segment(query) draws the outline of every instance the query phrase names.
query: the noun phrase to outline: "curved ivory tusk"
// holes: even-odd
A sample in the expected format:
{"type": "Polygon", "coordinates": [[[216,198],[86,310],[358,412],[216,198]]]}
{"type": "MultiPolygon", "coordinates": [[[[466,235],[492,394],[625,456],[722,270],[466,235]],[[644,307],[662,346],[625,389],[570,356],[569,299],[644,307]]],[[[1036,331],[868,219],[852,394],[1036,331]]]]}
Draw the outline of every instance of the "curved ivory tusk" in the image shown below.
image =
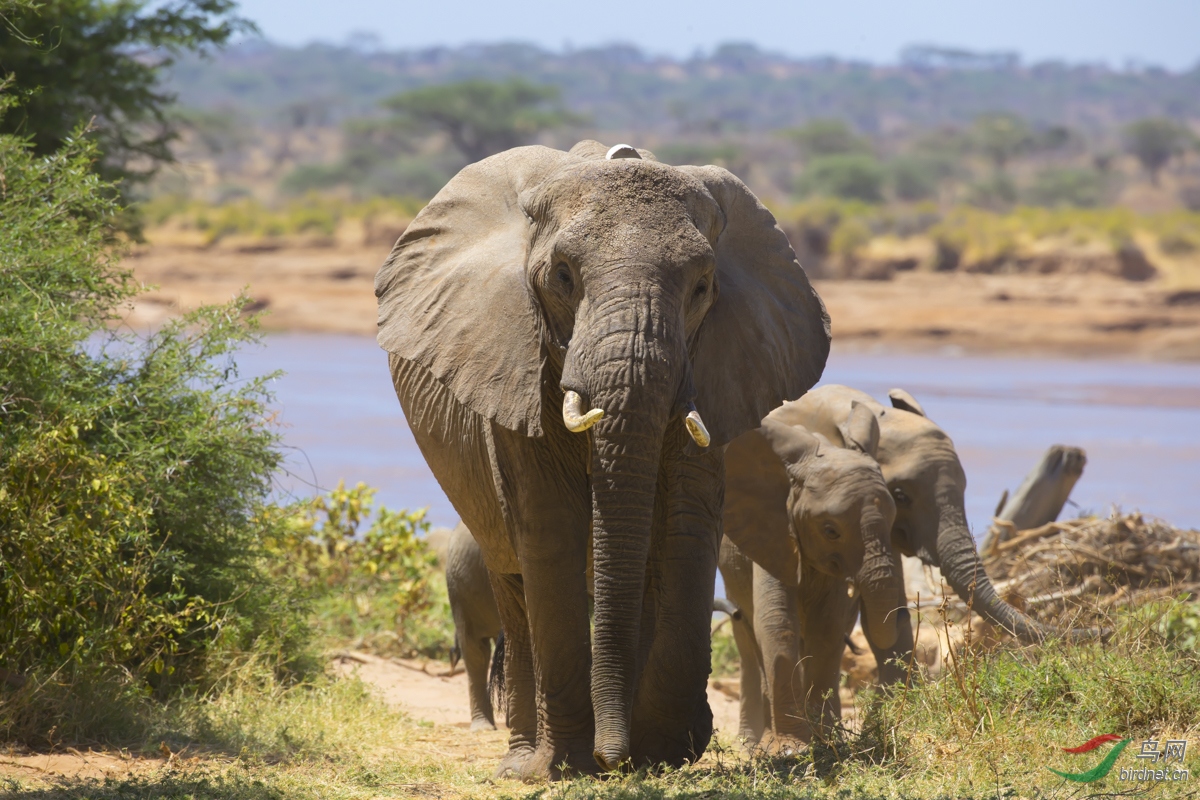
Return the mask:
{"type": "Polygon", "coordinates": [[[711,441],[711,438],[697,410],[693,409],[686,415],[685,424],[688,432],[697,445],[704,448],[708,447],[711,441]]]}
{"type": "Polygon", "coordinates": [[[564,423],[568,430],[575,432],[582,432],[587,430],[604,416],[603,410],[599,408],[593,408],[585,414],[582,411],[582,399],[579,394],[573,391],[567,391],[564,396],[562,414],[564,423]]]}
{"type": "Polygon", "coordinates": [[[847,597],[852,600],[856,595],[857,591],[856,586],[853,580],[849,578],[846,579],[847,589],[847,597]]]}
{"type": "Polygon", "coordinates": [[[623,159],[642,159],[637,150],[633,146],[622,143],[613,146],[606,152],[606,160],[623,159]]]}

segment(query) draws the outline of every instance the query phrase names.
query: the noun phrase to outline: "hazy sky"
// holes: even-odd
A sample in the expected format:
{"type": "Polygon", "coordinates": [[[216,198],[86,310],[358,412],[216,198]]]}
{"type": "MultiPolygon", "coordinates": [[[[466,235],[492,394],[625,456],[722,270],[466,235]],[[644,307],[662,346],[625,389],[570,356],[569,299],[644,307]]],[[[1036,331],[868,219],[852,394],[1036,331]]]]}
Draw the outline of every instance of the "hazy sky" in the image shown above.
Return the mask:
{"type": "Polygon", "coordinates": [[[916,43],[932,43],[981,50],[1017,50],[1027,60],[1104,61],[1116,67],[1131,59],[1177,69],[1190,67],[1200,61],[1200,0],[845,0],[773,0],[626,0],[584,3],[567,0],[425,0],[420,3],[379,0],[241,0],[242,13],[257,22],[268,39],[297,45],[316,40],[341,43],[354,31],[378,35],[386,46],[403,48],[519,40],[555,49],[619,42],[632,42],[650,51],[681,56],[728,41],[750,41],[766,49],[804,56],[834,55],[880,62],[893,61],[902,47],[916,43]]]}

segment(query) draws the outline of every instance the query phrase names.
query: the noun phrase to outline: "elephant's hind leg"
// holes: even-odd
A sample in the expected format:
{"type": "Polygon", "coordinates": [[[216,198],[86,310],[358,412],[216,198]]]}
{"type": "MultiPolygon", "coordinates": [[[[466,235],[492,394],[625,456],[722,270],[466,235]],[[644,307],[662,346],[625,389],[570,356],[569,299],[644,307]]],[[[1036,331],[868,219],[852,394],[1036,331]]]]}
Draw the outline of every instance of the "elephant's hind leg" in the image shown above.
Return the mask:
{"type": "Polygon", "coordinates": [[[491,652],[491,643],[489,639],[471,635],[461,641],[462,653],[467,674],[470,708],[472,720],[471,731],[495,730],[493,709],[488,689],[488,669],[491,652]]]}
{"type": "Polygon", "coordinates": [[[510,730],[509,749],[494,774],[496,778],[524,776],[527,763],[535,751],[537,735],[536,692],[533,661],[528,624],[524,607],[524,590],[521,575],[491,575],[492,586],[504,631],[503,674],[507,724],[510,730]]]}

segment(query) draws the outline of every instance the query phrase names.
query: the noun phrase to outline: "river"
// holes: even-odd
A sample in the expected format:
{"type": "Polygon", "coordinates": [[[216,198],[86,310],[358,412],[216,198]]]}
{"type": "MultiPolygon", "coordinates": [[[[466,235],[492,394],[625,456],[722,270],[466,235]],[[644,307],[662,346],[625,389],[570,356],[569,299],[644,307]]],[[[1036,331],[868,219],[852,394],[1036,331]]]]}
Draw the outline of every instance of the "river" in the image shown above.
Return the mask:
{"type": "MultiPolygon", "coordinates": [[[[1014,490],[1048,446],[1058,443],[1085,448],[1089,461],[1064,517],[1086,512],[1105,513],[1114,504],[1125,510],[1139,510],[1183,527],[1200,527],[1200,365],[1129,361],[990,358],[953,355],[863,354],[834,350],[822,381],[858,387],[883,401],[892,386],[907,389],[954,440],[968,477],[967,514],[976,535],[985,531],[1003,489],[1014,490]]],[[[424,462],[407,427],[390,383],[385,354],[367,337],[320,334],[278,334],[265,337],[262,345],[242,352],[238,360],[244,374],[286,373],[272,384],[288,454],[288,472],[277,481],[280,495],[304,496],[333,487],[343,477],[349,485],[361,481],[378,488],[377,502],[390,508],[426,508],[433,525],[454,525],[457,517],[424,462]]]]}

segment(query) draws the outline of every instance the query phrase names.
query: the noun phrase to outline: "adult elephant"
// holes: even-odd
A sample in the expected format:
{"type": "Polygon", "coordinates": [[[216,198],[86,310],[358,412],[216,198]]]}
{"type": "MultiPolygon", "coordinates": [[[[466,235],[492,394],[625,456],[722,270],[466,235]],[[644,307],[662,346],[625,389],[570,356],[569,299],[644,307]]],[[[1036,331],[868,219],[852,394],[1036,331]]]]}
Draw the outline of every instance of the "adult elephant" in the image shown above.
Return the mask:
{"type": "MultiPolygon", "coordinates": [[[[1079,639],[1101,634],[1093,630],[1056,631],[1045,627],[1000,598],[984,569],[965,518],[966,476],[949,435],[926,416],[921,404],[903,389],[893,389],[889,394],[891,408],[884,406],[862,391],[839,385],[826,385],[785,406],[782,419],[825,436],[840,446],[853,447],[852,422],[856,407],[868,407],[878,420],[880,436],[876,457],[897,507],[891,542],[897,553],[920,558],[923,563],[939,568],[950,587],[979,614],[1025,641],[1038,641],[1049,635],[1065,635],[1079,639]]],[[[912,629],[902,624],[896,644],[890,648],[873,647],[883,684],[906,679],[913,646],[912,629]]],[[[895,598],[899,608],[908,606],[903,589],[895,598]]]]}
{"type": "Polygon", "coordinates": [[[810,741],[814,730],[840,722],[839,677],[846,632],[863,607],[864,631],[874,646],[887,649],[895,644],[900,626],[908,627],[908,613],[895,601],[904,591],[892,551],[891,528],[897,511],[875,457],[880,433],[874,414],[864,406],[855,406],[846,435],[854,449],[835,447],[800,426],[784,422],[791,404],[786,403],[765,419],[761,428],[745,433],[727,447],[724,534],[719,563],[728,596],[743,613],[733,626],[741,663],[740,734],[749,744],[758,743],[768,731],[773,742],[785,746],[791,740],[810,741]]]}
{"type": "Polygon", "coordinates": [[[772,216],[734,175],[717,167],[670,167],[625,144],[610,149],[589,140],[565,152],[537,146],[509,150],[463,169],[415,218],[376,277],[380,345],[388,351],[393,381],[415,439],[441,486],[484,551],[504,629],[510,748],[498,772],[554,777],[562,763],[577,771],[610,770],[625,762],[681,764],[703,753],[713,728],[706,698],[710,620],[722,506],[723,446],[784,400],[800,396],[819,379],[829,350],[829,317],[772,216]],[[594,567],[595,633],[590,637],[585,579],[589,547],[594,567]]]}

